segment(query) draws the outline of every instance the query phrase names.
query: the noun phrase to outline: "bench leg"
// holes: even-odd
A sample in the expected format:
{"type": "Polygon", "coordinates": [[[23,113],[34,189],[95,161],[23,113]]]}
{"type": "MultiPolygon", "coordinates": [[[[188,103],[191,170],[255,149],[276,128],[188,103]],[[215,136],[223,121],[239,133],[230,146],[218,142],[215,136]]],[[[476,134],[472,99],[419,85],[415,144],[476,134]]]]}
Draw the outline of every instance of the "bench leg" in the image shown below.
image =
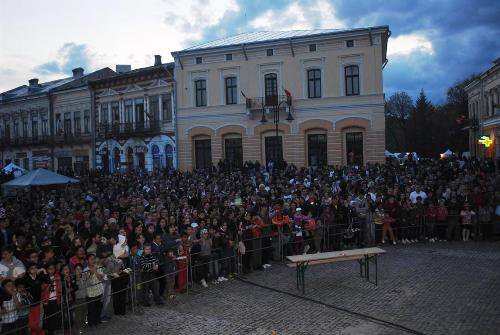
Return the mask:
{"type": "Polygon", "coordinates": [[[369,268],[370,258],[369,256],[364,256],[366,257],[365,261],[366,267],[366,280],[369,281],[370,279],[370,272],[369,268]]]}
{"type": "Polygon", "coordinates": [[[378,255],[375,255],[375,285],[378,286],[378,255]]]}
{"type": "Polygon", "coordinates": [[[297,283],[297,290],[300,291],[300,289],[304,295],[305,293],[305,272],[308,265],[308,262],[299,262],[296,267],[297,283]]]}

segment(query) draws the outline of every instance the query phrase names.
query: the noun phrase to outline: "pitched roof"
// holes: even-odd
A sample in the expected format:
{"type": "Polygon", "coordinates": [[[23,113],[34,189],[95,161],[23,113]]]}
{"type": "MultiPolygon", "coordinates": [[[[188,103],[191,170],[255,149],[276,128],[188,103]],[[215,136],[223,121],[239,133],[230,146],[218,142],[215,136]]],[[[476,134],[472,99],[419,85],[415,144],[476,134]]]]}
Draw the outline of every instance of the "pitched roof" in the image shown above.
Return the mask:
{"type": "Polygon", "coordinates": [[[308,37],[317,37],[325,35],[329,35],[354,32],[372,29],[388,29],[388,26],[377,26],[377,27],[345,29],[326,29],[304,30],[278,31],[261,31],[244,33],[196,45],[174,53],[194,51],[239,45],[245,45],[257,43],[292,39],[308,37]]]}
{"type": "Polygon", "coordinates": [[[14,99],[19,98],[38,95],[45,93],[47,93],[52,89],[59,86],[70,82],[75,79],[72,77],[68,77],[70,78],[65,78],[47,82],[43,83],[40,83],[34,87],[32,86],[23,85],[0,94],[0,102],[14,99]]]}
{"type": "Polygon", "coordinates": [[[87,86],[89,81],[101,79],[111,77],[117,73],[108,67],[106,67],[83,76],[75,79],[72,81],[56,87],[53,91],[59,91],[77,88],[83,87],[87,86]]]}
{"type": "Polygon", "coordinates": [[[97,78],[93,80],[89,80],[89,85],[111,81],[115,79],[122,78],[127,78],[142,74],[149,73],[147,72],[160,70],[169,71],[173,76],[174,62],[170,62],[168,63],[164,63],[160,65],[139,68],[129,71],[121,73],[115,73],[114,75],[101,78],[97,78]]]}

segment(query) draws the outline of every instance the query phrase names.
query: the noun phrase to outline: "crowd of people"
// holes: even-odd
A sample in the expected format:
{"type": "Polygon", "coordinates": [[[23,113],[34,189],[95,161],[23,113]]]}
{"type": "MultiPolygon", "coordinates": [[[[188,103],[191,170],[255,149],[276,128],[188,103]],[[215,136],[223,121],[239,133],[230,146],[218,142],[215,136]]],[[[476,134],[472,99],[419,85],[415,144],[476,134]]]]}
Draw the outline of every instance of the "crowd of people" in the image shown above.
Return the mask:
{"type": "Polygon", "coordinates": [[[140,171],[110,175],[94,170],[81,177],[78,185],[15,191],[2,197],[0,209],[0,245],[2,252],[0,265],[2,333],[45,334],[80,332],[86,327],[94,327],[116,315],[127,314],[128,307],[162,305],[189,289],[191,282],[204,287],[226,281],[236,274],[266,269],[286,255],[318,252],[391,243],[487,240],[496,238],[500,224],[500,178],[494,161],[422,160],[402,163],[395,161],[358,167],[297,168],[292,165],[264,166],[249,161],[239,170],[222,164],[210,170],[187,172],[169,170],[147,173],[140,171]]]}

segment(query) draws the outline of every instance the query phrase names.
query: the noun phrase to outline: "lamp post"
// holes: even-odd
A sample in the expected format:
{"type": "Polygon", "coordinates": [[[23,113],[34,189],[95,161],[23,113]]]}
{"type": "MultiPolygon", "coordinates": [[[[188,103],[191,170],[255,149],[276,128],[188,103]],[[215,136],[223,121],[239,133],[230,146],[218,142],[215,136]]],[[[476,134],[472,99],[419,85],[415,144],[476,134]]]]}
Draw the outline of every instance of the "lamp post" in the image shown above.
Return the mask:
{"type": "MultiPolygon", "coordinates": [[[[286,121],[290,122],[294,120],[294,119],[291,113],[291,97],[287,95],[287,99],[278,102],[277,96],[275,100],[274,98],[275,104],[271,107],[273,110],[273,120],[275,127],[275,156],[276,158],[280,157],[280,161],[274,163],[277,163],[277,166],[281,166],[282,162],[282,154],[281,158],[278,151],[279,135],[280,110],[283,105],[288,108],[288,113],[286,121]]],[[[265,108],[262,108],[262,114],[261,123],[266,123],[267,119],[265,115],[265,108]]],[[[283,149],[283,144],[282,147],[283,149]]]]}

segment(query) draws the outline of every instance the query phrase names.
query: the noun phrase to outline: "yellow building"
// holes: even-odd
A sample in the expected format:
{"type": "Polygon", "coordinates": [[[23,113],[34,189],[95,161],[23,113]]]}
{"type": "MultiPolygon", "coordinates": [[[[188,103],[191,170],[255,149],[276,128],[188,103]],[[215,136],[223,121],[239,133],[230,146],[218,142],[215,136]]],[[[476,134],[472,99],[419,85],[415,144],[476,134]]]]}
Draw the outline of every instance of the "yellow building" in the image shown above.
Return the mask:
{"type": "Polygon", "coordinates": [[[347,30],[320,30],[246,33],[210,42],[173,53],[175,63],[178,167],[182,170],[207,167],[225,159],[235,167],[246,161],[277,162],[283,159],[298,166],[310,166],[375,163],[384,161],[385,131],[383,83],[382,71],[386,63],[387,44],[390,32],[387,26],[347,30]]]}
{"type": "Polygon", "coordinates": [[[470,129],[469,130],[469,148],[470,152],[473,157],[483,157],[496,158],[500,157],[500,62],[500,58],[494,61],[494,65],[484,72],[474,81],[465,87],[468,96],[470,129]]]}

